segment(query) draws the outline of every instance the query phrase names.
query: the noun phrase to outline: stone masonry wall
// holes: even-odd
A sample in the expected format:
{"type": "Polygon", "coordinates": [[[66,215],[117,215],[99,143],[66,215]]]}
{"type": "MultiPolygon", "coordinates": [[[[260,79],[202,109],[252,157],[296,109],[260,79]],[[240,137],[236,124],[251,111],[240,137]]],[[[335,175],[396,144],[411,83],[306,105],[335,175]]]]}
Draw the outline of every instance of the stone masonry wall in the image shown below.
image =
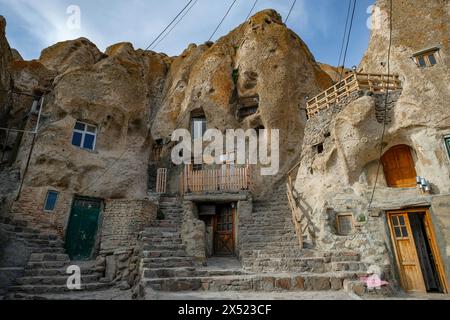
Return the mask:
{"type": "Polygon", "coordinates": [[[103,222],[101,236],[101,252],[106,251],[115,250],[119,248],[135,247],[139,232],[149,225],[156,219],[157,209],[155,204],[147,200],[107,200],[105,206],[103,217],[103,222]]]}
{"type": "Polygon", "coordinates": [[[73,198],[73,194],[68,192],[62,191],[57,188],[51,188],[51,189],[39,187],[24,187],[21,192],[19,199],[13,203],[11,211],[15,219],[19,219],[27,221],[30,225],[32,227],[51,234],[57,234],[63,238],[68,221],[73,198]],[[51,212],[44,211],[44,206],[47,193],[49,190],[59,192],[55,210],[51,212]]]}

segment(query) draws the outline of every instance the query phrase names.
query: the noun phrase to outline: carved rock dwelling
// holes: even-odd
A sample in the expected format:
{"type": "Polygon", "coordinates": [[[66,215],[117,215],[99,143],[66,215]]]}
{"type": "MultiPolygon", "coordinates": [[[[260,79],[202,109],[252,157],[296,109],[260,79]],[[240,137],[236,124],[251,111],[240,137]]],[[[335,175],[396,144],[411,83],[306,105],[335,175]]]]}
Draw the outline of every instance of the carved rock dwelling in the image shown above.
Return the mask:
{"type": "Polygon", "coordinates": [[[382,13],[382,27],[373,31],[368,49],[357,70],[345,70],[317,63],[304,42],[283,24],[280,15],[272,10],[261,11],[215,43],[191,44],[178,58],[136,49],[129,43],[114,44],[103,53],[86,38],[62,42],[44,50],[38,60],[24,61],[7,45],[4,20],[0,19],[0,159],[0,293],[9,299],[44,298],[50,294],[73,294],[66,286],[68,265],[80,265],[82,273],[82,290],[100,290],[115,286],[132,291],[135,299],[153,299],[162,291],[295,291],[348,290],[361,295],[373,293],[391,295],[404,291],[447,293],[450,268],[450,146],[449,5],[447,1],[427,1],[418,11],[411,1],[394,2],[393,38],[388,73],[389,13],[386,0],[377,1],[382,13]],[[261,165],[236,166],[224,155],[222,165],[174,165],[171,160],[173,130],[185,128],[195,135],[207,129],[279,129],[280,171],[276,176],[260,176],[261,165]],[[360,278],[375,275],[389,283],[378,290],[369,290],[360,278]]]}

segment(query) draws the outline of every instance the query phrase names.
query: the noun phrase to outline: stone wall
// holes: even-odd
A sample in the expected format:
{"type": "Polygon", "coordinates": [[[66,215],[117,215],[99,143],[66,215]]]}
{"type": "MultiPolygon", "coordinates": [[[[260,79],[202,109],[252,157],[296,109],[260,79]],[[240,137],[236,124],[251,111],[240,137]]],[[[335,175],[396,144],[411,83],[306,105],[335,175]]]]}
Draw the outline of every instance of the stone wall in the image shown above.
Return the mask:
{"type": "Polygon", "coordinates": [[[6,167],[0,167],[0,216],[6,216],[9,211],[16,194],[19,184],[20,173],[17,169],[6,167]]]}
{"type": "Polygon", "coordinates": [[[28,222],[30,226],[39,230],[52,234],[57,234],[62,237],[64,237],[70,215],[70,211],[74,195],[58,188],[34,187],[30,187],[24,186],[21,191],[19,199],[13,203],[11,212],[15,219],[24,220],[28,222]],[[44,211],[44,207],[47,194],[48,191],[57,191],[58,195],[55,210],[51,212],[44,211]]]}
{"type": "Polygon", "coordinates": [[[136,245],[139,232],[156,220],[157,208],[155,204],[146,200],[126,200],[121,199],[117,200],[106,200],[103,216],[103,221],[101,233],[101,252],[106,253],[122,248],[130,248],[136,245]]]}
{"type": "Polygon", "coordinates": [[[448,281],[450,284],[450,214],[450,194],[445,196],[439,196],[433,197],[432,202],[432,206],[430,212],[433,225],[435,230],[437,243],[439,247],[440,251],[441,258],[445,268],[448,281]]]}

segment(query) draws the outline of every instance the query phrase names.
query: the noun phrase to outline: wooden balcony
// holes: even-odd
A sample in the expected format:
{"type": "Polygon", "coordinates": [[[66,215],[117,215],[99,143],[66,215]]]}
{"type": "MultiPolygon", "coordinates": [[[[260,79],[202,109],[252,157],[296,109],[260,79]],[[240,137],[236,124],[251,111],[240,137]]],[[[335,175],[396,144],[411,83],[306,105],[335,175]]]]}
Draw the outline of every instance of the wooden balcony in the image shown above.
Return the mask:
{"type": "Polygon", "coordinates": [[[389,89],[389,91],[394,91],[403,89],[398,75],[371,74],[365,73],[352,73],[342,81],[333,86],[311,99],[307,103],[307,110],[308,118],[312,118],[320,112],[329,108],[336,103],[349,96],[353,93],[362,90],[367,90],[376,93],[382,93],[389,89]]]}
{"type": "Polygon", "coordinates": [[[251,181],[251,171],[248,165],[240,167],[229,164],[224,164],[218,168],[195,170],[192,165],[186,165],[180,180],[180,186],[182,194],[203,193],[215,193],[220,192],[224,193],[245,191],[250,189],[251,181]]]}

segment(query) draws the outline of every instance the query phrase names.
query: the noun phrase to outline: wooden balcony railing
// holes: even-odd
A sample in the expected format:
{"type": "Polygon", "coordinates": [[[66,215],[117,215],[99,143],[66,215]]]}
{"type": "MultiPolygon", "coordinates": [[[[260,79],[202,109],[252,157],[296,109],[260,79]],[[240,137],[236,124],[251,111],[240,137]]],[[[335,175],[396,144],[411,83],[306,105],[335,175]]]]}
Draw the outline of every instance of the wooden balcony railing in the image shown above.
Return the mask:
{"type": "Polygon", "coordinates": [[[349,96],[353,93],[362,90],[368,90],[375,93],[386,92],[387,88],[390,91],[394,91],[402,89],[401,83],[398,75],[373,74],[363,73],[353,73],[341,81],[333,86],[311,99],[307,103],[307,113],[309,118],[313,117],[321,111],[327,109],[336,103],[349,96]]]}
{"type": "Polygon", "coordinates": [[[156,193],[163,194],[167,192],[167,170],[166,168],[162,168],[157,170],[157,178],[156,189],[156,193]]]}
{"type": "Polygon", "coordinates": [[[239,167],[228,164],[224,165],[217,169],[210,169],[194,170],[192,165],[186,165],[180,180],[182,194],[193,193],[224,192],[237,192],[251,189],[250,188],[251,182],[251,173],[250,166],[239,167]]]}

